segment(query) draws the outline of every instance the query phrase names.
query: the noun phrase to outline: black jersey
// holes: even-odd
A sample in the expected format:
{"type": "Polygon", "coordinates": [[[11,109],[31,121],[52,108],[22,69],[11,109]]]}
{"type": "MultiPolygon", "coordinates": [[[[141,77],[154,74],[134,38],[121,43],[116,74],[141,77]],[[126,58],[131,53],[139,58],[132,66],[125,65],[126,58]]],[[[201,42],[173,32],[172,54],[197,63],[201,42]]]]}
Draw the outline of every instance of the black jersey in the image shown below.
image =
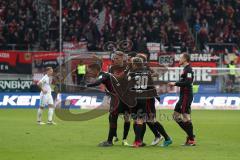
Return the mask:
{"type": "Polygon", "coordinates": [[[112,65],[111,67],[110,65],[109,72],[110,73],[116,76],[123,76],[125,70],[127,66],[125,65],[112,65]]]}
{"type": "Polygon", "coordinates": [[[134,107],[136,105],[137,101],[137,99],[141,98],[156,97],[157,95],[157,93],[153,85],[153,83],[150,72],[143,68],[140,69],[131,71],[125,76],[121,79],[117,79],[116,77],[112,76],[111,79],[112,77],[113,86],[115,90],[118,94],[121,100],[130,107],[134,107]]]}
{"type": "Polygon", "coordinates": [[[192,95],[192,86],[194,78],[194,73],[191,66],[189,65],[188,65],[184,67],[183,72],[180,77],[180,79],[177,83],[176,81],[176,86],[179,86],[180,88],[180,94],[185,94],[185,93],[189,94],[190,92],[192,95]]]}
{"type": "Polygon", "coordinates": [[[145,90],[154,89],[153,81],[151,75],[151,73],[147,68],[143,67],[145,68],[129,72],[127,76],[128,80],[130,84],[128,84],[132,87],[129,89],[133,90],[138,91],[140,92],[145,90]]]}
{"type": "Polygon", "coordinates": [[[114,93],[114,91],[111,80],[111,74],[106,72],[102,72],[98,78],[95,83],[87,84],[87,87],[93,87],[101,85],[99,84],[104,84],[106,88],[108,91],[109,92],[114,93]]]}

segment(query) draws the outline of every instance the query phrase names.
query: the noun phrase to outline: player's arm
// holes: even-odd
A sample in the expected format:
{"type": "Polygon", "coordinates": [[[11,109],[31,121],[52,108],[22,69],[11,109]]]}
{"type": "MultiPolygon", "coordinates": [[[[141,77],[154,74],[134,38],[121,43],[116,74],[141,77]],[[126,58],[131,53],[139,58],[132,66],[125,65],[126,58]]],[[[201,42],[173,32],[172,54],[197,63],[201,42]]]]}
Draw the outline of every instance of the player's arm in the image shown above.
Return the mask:
{"type": "Polygon", "coordinates": [[[37,84],[37,85],[44,94],[48,92],[44,90],[43,87],[43,83],[45,79],[44,80],[44,76],[37,84]]]}
{"type": "Polygon", "coordinates": [[[173,82],[171,82],[167,85],[174,86],[183,87],[191,85],[193,81],[193,73],[189,71],[186,73],[186,76],[183,81],[173,82]]]}
{"type": "Polygon", "coordinates": [[[102,82],[101,78],[100,80],[99,78],[95,83],[91,83],[86,85],[86,87],[94,87],[99,86],[102,82]]]}
{"type": "Polygon", "coordinates": [[[192,81],[192,78],[185,78],[185,80],[181,82],[179,81],[175,83],[175,86],[182,87],[188,86],[191,85],[192,81]]]}
{"type": "Polygon", "coordinates": [[[87,84],[86,87],[94,87],[98,86],[103,83],[106,79],[106,77],[107,79],[106,74],[101,74],[103,75],[100,75],[96,81],[97,82],[87,84]]]}

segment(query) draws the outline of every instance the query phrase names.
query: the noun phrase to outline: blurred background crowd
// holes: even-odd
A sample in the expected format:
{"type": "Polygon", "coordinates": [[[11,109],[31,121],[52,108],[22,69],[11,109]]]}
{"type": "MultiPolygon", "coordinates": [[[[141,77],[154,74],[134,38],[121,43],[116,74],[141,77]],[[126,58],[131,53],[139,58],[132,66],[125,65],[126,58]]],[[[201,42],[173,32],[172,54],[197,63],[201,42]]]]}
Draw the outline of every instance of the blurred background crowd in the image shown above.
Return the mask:
{"type": "MultiPolygon", "coordinates": [[[[63,26],[62,25],[63,33],[62,31],[63,42],[87,42],[87,49],[100,51],[104,50],[104,44],[110,41],[116,42],[124,40],[129,40],[134,43],[130,50],[147,52],[146,42],[157,42],[163,44],[170,52],[174,46],[180,46],[182,51],[192,51],[204,49],[204,45],[208,43],[223,42],[240,44],[240,11],[239,13],[240,4],[240,0],[63,0],[62,20],[63,26]]],[[[59,50],[59,0],[0,0],[0,49],[36,50],[55,51],[59,50]]]]}

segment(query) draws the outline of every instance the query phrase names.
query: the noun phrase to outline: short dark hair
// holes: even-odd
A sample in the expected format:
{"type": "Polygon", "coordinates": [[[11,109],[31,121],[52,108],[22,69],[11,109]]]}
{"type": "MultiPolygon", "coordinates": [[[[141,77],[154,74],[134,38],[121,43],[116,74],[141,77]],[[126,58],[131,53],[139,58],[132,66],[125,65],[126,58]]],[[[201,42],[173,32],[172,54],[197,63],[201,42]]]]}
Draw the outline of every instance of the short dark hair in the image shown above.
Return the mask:
{"type": "Polygon", "coordinates": [[[183,57],[185,58],[187,62],[190,62],[191,58],[189,54],[187,53],[183,53],[183,57]]]}

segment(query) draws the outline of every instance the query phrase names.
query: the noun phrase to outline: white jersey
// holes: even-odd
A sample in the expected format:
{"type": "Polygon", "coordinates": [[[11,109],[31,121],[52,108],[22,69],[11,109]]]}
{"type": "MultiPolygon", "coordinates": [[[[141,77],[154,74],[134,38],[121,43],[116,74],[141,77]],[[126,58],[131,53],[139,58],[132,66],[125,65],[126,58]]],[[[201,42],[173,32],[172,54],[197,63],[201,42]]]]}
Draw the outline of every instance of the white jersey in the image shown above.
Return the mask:
{"type": "MultiPolygon", "coordinates": [[[[38,83],[38,84],[41,83],[42,85],[42,89],[45,91],[47,91],[47,94],[51,94],[52,90],[51,89],[52,78],[51,78],[47,75],[45,75],[38,83]]],[[[41,90],[41,94],[44,94],[42,92],[41,90]]]]}

